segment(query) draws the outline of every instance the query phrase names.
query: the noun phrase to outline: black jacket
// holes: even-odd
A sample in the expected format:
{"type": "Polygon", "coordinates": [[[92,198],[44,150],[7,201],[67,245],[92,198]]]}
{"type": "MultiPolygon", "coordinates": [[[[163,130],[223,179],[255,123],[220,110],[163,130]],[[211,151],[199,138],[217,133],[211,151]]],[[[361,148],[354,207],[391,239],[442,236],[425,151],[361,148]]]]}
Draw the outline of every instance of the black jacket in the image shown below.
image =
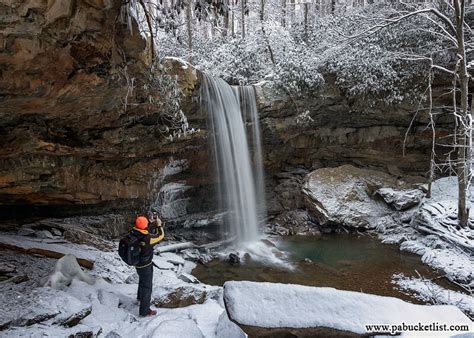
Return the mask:
{"type": "Polygon", "coordinates": [[[164,238],[164,232],[162,227],[157,227],[158,230],[157,233],[151,233],[147,230],[143,230],[135,228],[131,231],[139,238],[140,242],[141,249],[140,254],[140,261],[137,267],[139,268],[147,266],[152,264],[153,254],[153,247],[160,241],[164,238]]]}

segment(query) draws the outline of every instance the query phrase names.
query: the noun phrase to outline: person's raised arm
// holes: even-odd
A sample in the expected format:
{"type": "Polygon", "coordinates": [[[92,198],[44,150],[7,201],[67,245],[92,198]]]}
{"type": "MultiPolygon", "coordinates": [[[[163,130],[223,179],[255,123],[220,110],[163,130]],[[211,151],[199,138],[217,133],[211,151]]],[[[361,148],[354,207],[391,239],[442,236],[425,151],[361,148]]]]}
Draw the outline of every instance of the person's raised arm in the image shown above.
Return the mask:
{"type": "Polygon", "coordinates": [[[161,219],[159,219],[156,215],[155,218],[157,230],[157,232],[152,234],[150,232],[150,244],[153,245],[154,245],[161,241],[164,237],[164,232],[161,219]]]}

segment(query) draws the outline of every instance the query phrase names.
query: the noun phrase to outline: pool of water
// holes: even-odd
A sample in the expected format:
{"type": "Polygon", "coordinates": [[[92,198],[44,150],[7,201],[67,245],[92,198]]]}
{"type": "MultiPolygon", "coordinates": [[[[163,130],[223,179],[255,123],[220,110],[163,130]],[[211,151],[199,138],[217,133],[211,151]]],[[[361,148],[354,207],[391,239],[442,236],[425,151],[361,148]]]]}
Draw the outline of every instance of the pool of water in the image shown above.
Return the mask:
{"type": "Polygon", "coordinates": [[[346,290],[358,291],[387,296],[394,296],[404,299],[414,301],[412,297],[400,292],[392,282],[392,276],[397,273],[402,273],[406,276],[416,276],[420,275],[427,278],[436,278],[437,284],[450,289],[457,290],[455,286],[445,279],[440,278],[442,274],[430,268],[422,263],[418,255],[400,251],[397,245],[382,244],[378,239],[367,236],[361,236],[345,234],[330,234],[319,238],[303,236],[270,239],[281,250],[289,253],[289,260],[296,269],[291,270],[276,266],[267,265],[257,261],[250,260],[241,265],[233,266],[224,261],[215,260],[205,265],[199,264],[193,271],[193,275],[203,282],[214,285],[223,285],[224,281],[235,280],[241,280],[275,282],[330,287],[346,290]]]}

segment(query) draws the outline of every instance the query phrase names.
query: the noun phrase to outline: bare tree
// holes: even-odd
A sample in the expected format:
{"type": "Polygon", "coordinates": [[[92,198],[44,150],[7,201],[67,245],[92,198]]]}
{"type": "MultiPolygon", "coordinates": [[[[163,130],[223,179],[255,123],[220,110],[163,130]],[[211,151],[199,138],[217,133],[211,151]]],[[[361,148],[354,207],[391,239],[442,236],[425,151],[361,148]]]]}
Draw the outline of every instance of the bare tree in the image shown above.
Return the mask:
{"type": "Polygon", "coordinates": [[[186,13],[186,18],[187,30],[188,40],[189,60],[190,64],[192,61],[193,39],[193,29],[192,22],[193,18],[192,13],[192,9],[193,1],[191,0],[187,0],[186,13]]]}
{"type": "Polygon", "coordinates": [[[439,11],[435,8],[427,8],[411,12],[394,19],[389,19],[384,23],[373,26],[361,33],[350,38],[356,38],[364,35],[371,34],[389,26],[416,15],[421,15],[437,25],[441,32],[440,34],[448,41],[456,55],[456,62],[453,71],[433,64],[432,68],[447,72],[453,76],[454,90],[452,91],[453,99],[453,112],[455,119],[456,128],[453,139],[453,145],[457,151],[457,158],[454,164],[458,181],[458,226],[465,227],[469,225],[469,210],[467,204],[467,197],[472,175],[471,169],[472,161],[472,116],[468,102],[468,94],[470,77],[467,68],[466,50],[467,46],[465,39],[466,29],[472,34],[470,27],[465,23],[465,0],[453,0],[453,20],[439,11]],[[459,92],[460,102],[457,102],[457,96],[459,92]],[[438,20],[434,20],[430,17],[435,16],[438,20]]]}
{"type": "Polygon", "coordinates": [[[460,111],[454,113],[459,122],[459,129],[457,139],[458,143],[457,162],[456,168],[457,170],[459,194],[458,199],[458,220],[460,226],[465,227],[468,225],[469,217],[469,210],[467,206],[467,192],[472,175],[471,171],[472,151],[471,147],[472,139],[472,116],[468,106],[469,75],[467,71],[467,66],[465,36],[465,0],[453,0],[454,14],[454,21],[452,28],[457,45],[457,62],[455,74],[458,79],[460,86],[460,111]]]}
{"type": "Polygon", "coordinates": [[[264,21],[264,13],[266,0],[260,0],[260,6],[261,4],[260,11],[260,16],[259,14],[260,19],[261,29],[264,40],[267,46],[267,48],[269,52],[270,59],[273,65],[275,65],[275,60],[272,48],[271,47],[268,37],[266,33],[264,21]]]}
{"type": "Polygon", "coordinates": [[[245,21],[246,5],[246,1],[244,0],[240,0],[241,2],[241,33],[242,39],[245,39],[245,21]]]}
{"type": "Polygon", "coordinates": [[[304,40],[308,45],[308,38],[309,40],[308,32],[308,28],[309,22],[308,24],[309,6],[310,4],[306,1],[304,4],[304,40]]]}
{"type": "Polygon", "coordinates": [[[469,211],[467,203],[468,191],[472,177],[471,167],[472,163],[472,133],[473,127],[468,94],[470,77],[467,68],[467,64],[466,51],[467,45],[465,40],[466,30],[472,35],[471,29],[467,24],[465,20],[465,11],[466,7],[465,0],[453,0],[453,6],[448,6],[453,12],[452,19],[433,7],[426,8],[410,12],[393,19],[391,18],[382,23],[372,26],[362,32],[347,38],[354,39],[369,35],[414,16],[422,16],[434,23],[440,30],[441,34],[450,45],[450,49],[454,51],[456,55],[456,62],[453,71],[440,66],[432,65],[432,69],[435,69],[449,73],[453,76],[454,87],[452,92],[453,98],[453,112],[455,119],[455,131],[453,137],[453,145],[456,150],[457,157],[454,164],[455,170],[458,180],[458,226],[465,227],[469,225],[469,211]],[[457,97],[459,93],[460,100],[459,104],[457,97]],[[432,17],[439,19],[435,21],[432,17]]]}
{"type": "Polygon", "coordinates": [[[231,10],[231,33],[232,37],[235,37],[235,14],[234,16],[235,11],[235,7],[237,3],[237,0],[230,0],[232,5],[231,10]]]}

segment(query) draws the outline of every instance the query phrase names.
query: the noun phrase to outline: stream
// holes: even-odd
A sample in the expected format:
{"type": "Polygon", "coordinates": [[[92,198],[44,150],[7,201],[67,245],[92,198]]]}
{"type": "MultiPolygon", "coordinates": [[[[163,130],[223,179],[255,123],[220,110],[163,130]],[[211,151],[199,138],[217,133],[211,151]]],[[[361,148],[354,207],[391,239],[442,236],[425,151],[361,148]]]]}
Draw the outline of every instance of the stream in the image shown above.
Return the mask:
{"type": "Polygon", "coordinates": [[[333,287],[339,289],[357,291],[386,296],[392,296],[413,302],[420,303],[415,298],[397,289],[396,285],[392,283],[392,275],[402,273],[408,277],[417,277],[418,273],[425,278],[436,279],[437,284],[448,289],[459,290],[457,286],[451,283],[439,272],[423,264],[419,256],[411,253],[399,251],[399,246],[381,243],[379,239],[364,235],[338,234],[327,234],[319,238],[308,236],[300,236],[273,238],[272,242],[281,250],[289,253],[289,260],[297,269],[291,270],[276,266],[266,265],[258,261],[250,260],[240,265],[230,265],[228,262],[216,259],[205,265],[199,264],[193,271],[193,275],[206,284],[223,285],[225,281],[236,280],[245,280],[263,282],[289,283],[323,287],[333,287]]]}

